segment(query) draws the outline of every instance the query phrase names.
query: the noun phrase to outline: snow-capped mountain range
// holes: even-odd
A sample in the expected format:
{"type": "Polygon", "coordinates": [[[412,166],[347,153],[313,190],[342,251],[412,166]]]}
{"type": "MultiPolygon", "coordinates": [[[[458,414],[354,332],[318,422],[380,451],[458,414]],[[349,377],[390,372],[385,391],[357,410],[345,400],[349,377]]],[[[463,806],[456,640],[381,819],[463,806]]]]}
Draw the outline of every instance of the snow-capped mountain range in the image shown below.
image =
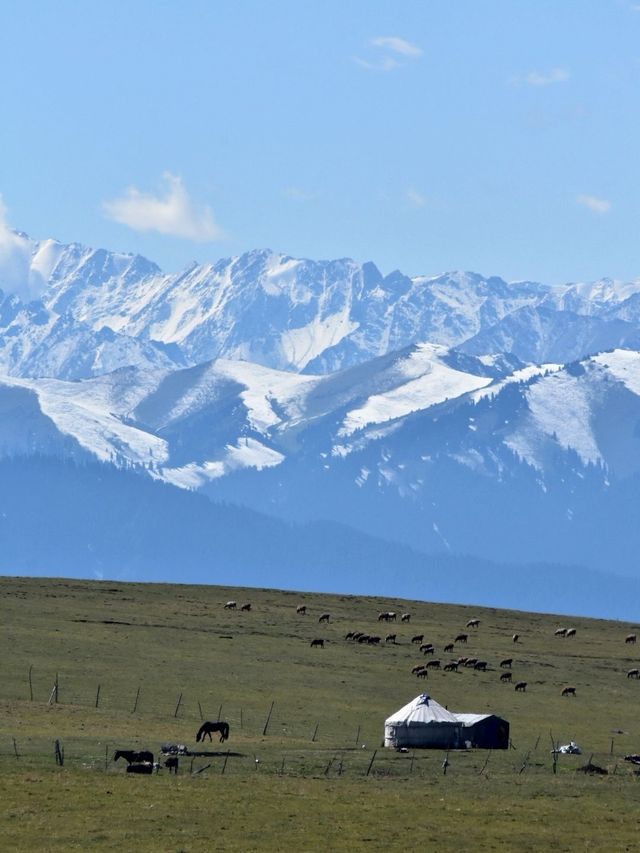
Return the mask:
{"type": "Polygon", "coordinates": [[[460,272],[410,278],[397,271],[384,277],[371,262],[300,260],[263,250],[167,276],[145,258],[32,239],[14,232],[11,258],[0,258],[0,459],[39,455],[83,463],[97,461],[138,472],[141,476],[299,522],[328,519],[432,553],[472,554],[488,560],[573,562],[596,569],[635,573],[635,533],[627,530],[628,513],[640,496],[640,281],[548,286],[460,272]]]}
{"type": "Polygon", "coordinates": [[[264,250],[206,265],[193,265],[179,274],[167,275],[145,258],[47,241],[38,242],[14,231],[11,257],[0,259],[0,371],[8,375],[74,379],[98,375],[121,366],[162,367],[194,365],[218,358],[247,361],[280,370],[318,374],[332,373],[421,341],[461,348],[477,356],[509,351],[524,361],[572,361],[601,350],[617,347],[640,348],[640,280],[627,283],[611,281],[550,287],[533,282],[506,282],[500,278],[460,272],[410,278],[397,271],[384,277],[373,263],[359,264],[351,260],[308,261],[264,250]],[[26,304],[15,293],[38,294],[39,298],[26,304]]]}

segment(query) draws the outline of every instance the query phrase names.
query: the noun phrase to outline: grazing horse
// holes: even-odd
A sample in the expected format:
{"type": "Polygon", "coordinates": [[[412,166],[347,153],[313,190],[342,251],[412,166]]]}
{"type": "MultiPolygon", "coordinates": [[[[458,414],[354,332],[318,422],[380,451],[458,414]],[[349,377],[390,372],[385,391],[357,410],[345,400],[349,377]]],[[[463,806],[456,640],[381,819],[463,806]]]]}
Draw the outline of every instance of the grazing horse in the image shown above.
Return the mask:
{"type": "Polygon", "coordinates": [[[571,695],[575,697],[576,695],[576,688],[572,686],[568,686],[564,688],[563,689],[561,695],[564,696],[569,696],[571,695]]]}
{"type": "Polygon", "coordinates": [[[521,692],[526,692],[527,682],[518,682],[515,686],[515,690],[521,692]]]}
{"type": "Polygon", "coordinates": [[[513,661],[512,657],[507,659],[503,659],[500,663],[500,667],[503,668],[511,668],[512,666],[513,661]]]}
{"type": "Polygon", "coordinates": [[[324,649],[324,639],[318,638],[311,640],[310,646],[311,648],[315,647],[319,647],[324,649]]]}
{"type": "Polygon", "coordinates": [[[512,678],[512,673],[510,672],[505,672],[500,675],[500,681],[503,682],[511,682],[512,678]]]}
{"type": "Polygon", "coordinates": [[[298,605],[296,609],[297,614],[304,615],[306,615],[307,608],[306,605],[298,605]]]}
{"type": "Polygon", "coordinates": [[[634,669],[630,669],[627,673],[627,678],[636,678],[636,679],[640,678],[640,669],[636,668],[632,668],[634,669]]]}
{"type": "Polygon", "coordinates": [[[236,601],[232,600],[225,602],[224,609],[236,609],[237,605],[236,601]]]}
{"type": "Polygon", "coordinates": [[[401,616],[401,622],[410,622],[411,617],[411,613],[403,613],[401,616]]]}
{"type": "Polygon", "coordinates": [[[196,738],[197,742],[204,741],[205,736],[209,736],[210,741],[212,741],[211,732],[220,732],[220,742],[223,742],[229,738],[229,724],[224,721],[219,721],[215,722],[209,721],[205,721],[201,726],[197,733],[196,738]]]}
{"type": "Polygon", "coordinates": [[[635,644],[637,641],[637,635],[635,634],[629,634],[625,639],[625,643],[630,644],[635,644]]]}
{"type": "Polygon", "coordinates": [[[465,628],[478,628],[480,621],[479,619],[475,618],[474,619],[470,619],[466,624],[465,628]]]}
{"type": "Polygon", "coordinates": [[[326,622],[328,623],[330,620],[330,614],[328,613],[324,613],[322,614],[321,614],[318,620],[319,623],[326,622]]]}
{"type": "Polygon", "coordinates": [[[461,643],[466,644],[468,640],[468,635],[466,634],[460,633],[462,634],[458,634],[454,640],[454,643],[461,643]]]}
{"type": "Polygon", "coordinates": [[[122,750],[118,750],[114,752],[113,761],[115,762],[124,757],[129,764],[137,764],[148,763],[153,764],[154,759],[153,752],[148,751],[122,750]]]}

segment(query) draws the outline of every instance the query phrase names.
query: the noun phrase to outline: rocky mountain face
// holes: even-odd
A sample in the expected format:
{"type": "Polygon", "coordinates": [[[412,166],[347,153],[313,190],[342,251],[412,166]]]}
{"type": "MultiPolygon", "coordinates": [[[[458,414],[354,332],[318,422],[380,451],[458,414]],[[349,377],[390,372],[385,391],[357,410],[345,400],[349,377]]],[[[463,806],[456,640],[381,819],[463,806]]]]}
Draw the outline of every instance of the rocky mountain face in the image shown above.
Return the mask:
{"type": "Polygon", "coordinates": [[[421,341],[462,348],[475,356],[509,351],[523,361],[566,363],[608,348],[637,346],[640,341],[640,281],[625,283],[611,281],[550,287],[533,282],[506,282],[499,278],[459,272],[411,278],[397,271],[384,277],[373,263],[359,264],[351,260],[319,261],[302,260],[264,250],[206,265],[194,265],[178,274],[166,275],[144,258],[49,241],[37,242],[17,233],[10,267],[0,259],[0,288],[5,294],[0,303],[0,368],[8,375],[59,378],[84,378],[130,364],[145,368],[192,365],[219,358],[247,361],[280,370],[318,374],[334,373],[421,341]],[[90,360],[85,351],[90,347],[101,355],[90,360]],[[16,293],[38,295],[26,303],[16,293]]]}

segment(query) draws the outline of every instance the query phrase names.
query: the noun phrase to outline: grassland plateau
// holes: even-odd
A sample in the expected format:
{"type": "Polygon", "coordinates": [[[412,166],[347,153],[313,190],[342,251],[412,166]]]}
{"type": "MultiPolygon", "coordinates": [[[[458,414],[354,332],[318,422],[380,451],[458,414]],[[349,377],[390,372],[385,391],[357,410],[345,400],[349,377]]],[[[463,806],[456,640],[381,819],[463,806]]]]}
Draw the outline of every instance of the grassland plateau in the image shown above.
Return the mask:
{"type": "Polygon", "coordinates": [[[624,640],[637,626],[619,622],[378,598],[302,594],[272,590],[16,578],[1,578],[2,627],[0,695],[0,834],[4,850],[236,851],[267,850],[637,850],[640,821],[638,777],[624,755],[640,752],[639,681],[626,674],[640,663],[640,649],[624,640]],[[443,751],[427,750],[403,753],[381,748],[384,719],[423,690],[453,711],[496,713],[510,721],[512,749],[451,751],[446,775],[443,751]],[[200,721],[219,717],[230,722],[230,741],[205,746],[217,755],[180,758],[179,774],[131,775],[110,759],[117,748],[151,749],[157,757],[161,743],[185,744],[192,751],[200,721]],[[488,671],[432,672],[418,681],[410,670],[426,660],[411,639],[416,633],[433,643],[442,662],[463,654],[488,661],[488,671]],[[560,757],[554,773],[550,741],[577,741],[584,754],[560,757]],[[481,620],[478,629],[467,629],[468,645],[444,656],[442,650],[474,618],[481,620]],[[500,660],[513,657],[513,681],[527,681],[525,693],[500,680],[500,660]],[[344,639],[349,630],[383,636],[379,646],[344,639]],[[598,776],[577,772],[588,760],[609,772],[598,776]],[[380,610],[399,613],[392,627],[377,622],[380,610]],[[558,626],[576,628],[573,638],[555,637],[558,626]],[[63,767],[53,760],[56,739],[64,751],[63,767]],[[576,687],[576,697],[560,695],[568,685],[576,687]],[[399,622],[400,612],[411,612],[410,624],[399,622]],[[325,639],[325,648],[310,647],[314,638],[325,639]],[[330,613],[329,624],[317,623],[322,612],[330,613]],[[229,599],[238,601],[238,609],[223,609],[229,599]],[[396,633],[397,642],[383,642],[387,633],[396,633]],[[307,615],[295,612],[299,604],[307,605],[307,615]]]}

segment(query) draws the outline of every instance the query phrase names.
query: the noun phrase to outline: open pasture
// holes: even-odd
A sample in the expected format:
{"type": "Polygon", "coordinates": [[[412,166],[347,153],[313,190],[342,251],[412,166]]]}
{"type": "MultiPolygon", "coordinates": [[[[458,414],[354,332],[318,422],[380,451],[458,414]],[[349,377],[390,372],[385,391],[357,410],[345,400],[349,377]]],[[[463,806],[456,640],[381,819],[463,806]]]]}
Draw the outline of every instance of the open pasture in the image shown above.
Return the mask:
{"type": "Polygon", "coordinates": [[[1,578],[2,628],[0,699],[0,828],[6,849],[267,850],[331,850],[441,848],[540,850],[635,849],[638,830],[638,779],[623,755],[640,752],[639,681],[626,673],[640,665],[640,648],[624,639],[639,628],[634,624],[368,597],[304,594],[270,590],[14,578],[1,578]],[[511,722],[511,750],[451,752],[445,776],[443,752],[432,750],[401,754],[381,748],[384,719],[423,691],[453,711],[498,714],[511,722]],[[162,743],[184,744],[192,751],[201,721],[219,719],[230,723],[230,740],[203,745],[214,756],[181,757],[179,775],[132,776],[111,760],[115,749],[158,750],[162,743]],[[554,774],[550,732],[558,743],[578,742],[582,756],[561,756],[554,774]],[[445,664],[462,656],[487,662],[486,670],[443,671],[445,664]],[[575,772],[591,758],[610,773],[598,778],[575,772]],[[443,665],[419,679],[411,670],[436,658],[443,665]],[[382,638],[378,644],[344,638],[352,631],[382,638]],[[64,748],[64,767],[54,762],[54,740],[64,748]],[[575,629],[575,636],[556,636],[557,629],[575,629]],[[377,618],[387,612],[397,613],[395,620],[377,618]],[[526,691],[515,691],[516,682],[526,682],[526,691]],[[419,649],[432,643],[434,656],[419,649]],[[511,671],[512,684],[499,677],[511,671]],[[499,665],[512,657],[511,670],[499,665]],[[575,686],[575,697],[561,692],[575,686]],[[464,632],[467,643],[453,641],[464,632]]]}

